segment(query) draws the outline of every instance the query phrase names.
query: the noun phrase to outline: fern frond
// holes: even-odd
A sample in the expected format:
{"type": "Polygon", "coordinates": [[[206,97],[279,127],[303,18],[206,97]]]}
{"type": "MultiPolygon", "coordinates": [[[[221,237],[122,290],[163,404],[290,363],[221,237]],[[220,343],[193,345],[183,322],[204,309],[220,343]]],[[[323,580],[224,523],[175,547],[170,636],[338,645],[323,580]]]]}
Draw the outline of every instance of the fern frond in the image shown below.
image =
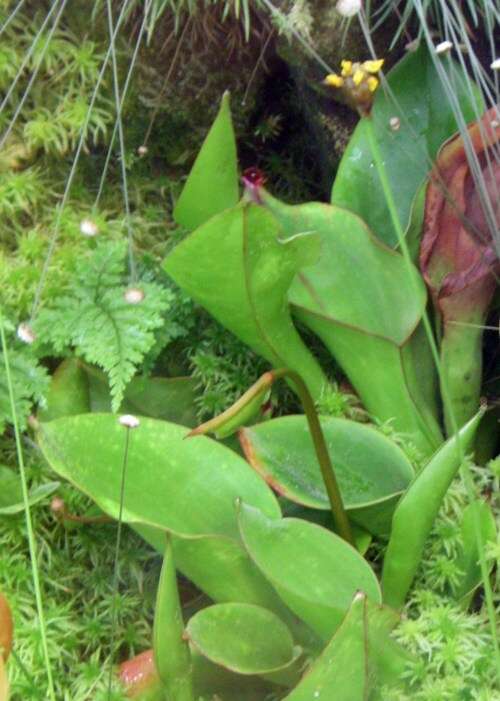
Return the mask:
{"type": "MultiPolygon", "coordinates": [[[[34,404],[39,403],[43,404],[44,396],[49,384],[49,377],[46,369],[39,365],[29,348],[9,348],[9,362],[16,412],[21,430],[26,429],[26,419],[31,412],[34,404]]],[[[6,375],[3,351],[0,345],[0,435],[4,431],[7,423],[12,423],[10,398],[6,375]]]]}
{"type": "Polygon", "coordinates": [[[34,326],[41,342],[51,344],[56,353],[61,353],[71,348],[86,361],[98,365],[108,374],[111,390],[113,411],[117,411],[122,401],[125,388],[145,356],[155,343],[155,330],[160,328],[164,322],[163,315],[170,306],[172,295],[170,291],[153,282],[144,282],[139,285],[145,297],[139,304],[132,304],[125,299],[126,286],[124,282],[126,272],[125,257],[125,246],[120,242],[105,242],[97,247],[92,258],[81,261],[77,268],[74,283],[67,295],[59,299],[49,308],[42,310],[34,326]]]}

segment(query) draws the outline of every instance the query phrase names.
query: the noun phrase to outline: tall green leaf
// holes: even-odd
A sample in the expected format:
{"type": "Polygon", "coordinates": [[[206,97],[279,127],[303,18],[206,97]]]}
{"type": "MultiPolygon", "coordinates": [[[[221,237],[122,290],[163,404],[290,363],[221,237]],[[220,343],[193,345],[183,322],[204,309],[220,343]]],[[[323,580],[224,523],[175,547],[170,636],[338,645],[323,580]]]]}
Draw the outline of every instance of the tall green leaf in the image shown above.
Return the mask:
{"type": "Polygon", "coordinates": [[[167,537],[161,574],[158,587],[155,611],[153,636],[155,665],[162,683],[166,701],[194,701],[191,657],[188,644],[184,637],[184,627],[181,607],[177,585],[176,572],[171,543],[167,537]]]}
{"type": "Polygon", "coordinates": [[[378,691],[382,685],[391,686],[399,680],[408,658],[400,647],[391,641],[388,634],[397,622],[397,616],[387,608],[376,605],[369,601],[364,594],[357,592],[341,625],[318,659],[313,664],[293,691],[283,701],[329,701],[336,699],[343,701],[364,701],[373,698],[372,693],[378,691]]]}
{"type": "MultiPolygon", "coordinates": [[[[38,418],[43,421],[49,421],[58,417],[90,412],[90,396],[88,378],[82,363],[76,358],[66,358],[58,367],[52,375],[46,398],[47,405],[38,413],[38,418]]],[[[109,403],[109,411],[111,408],[111,397],[109,403]]]]}
{"type": "Polygon", "coordinates": [[[439,511],[446,493],[473,439],[485,410],[483,407],[459,432],[440,447],[412,483],[398,504],[393,517],[391,536],[385,553],[382,574],[382,583],[384,602],[397,609],[403,606],[414,577],[421,562],[424,545],[439,511]]]}
{"type": "Polygon", "coordinates": [[[313,395],[319,396],[327,381],[319,366],[302,341],[292,322],[286,299],[287,292],[296,273],[301,267],[316,258],[318,252],[316,236],[304,235],[286,239],[280,236],[281,228],[273,216],[262,208],[251,204],[243,204],[214,217],[181,242],[167,258],[163,266],[168,274],[199,303],[203,306],[222,324],[276,367],[288,367],[295,370],[303,377],[313,395]]]}
{"type": "Polygon", "coordinates": [[[239,197],[236,145],[230,110],[229,94],[225,93],[222,99],[220,110],[204,142],[174,209],[174,217],[177,223],[188,229],[193,230],[204,223],[213,216],[237,204],[239,197]]]}
{"type": "MultiPolygon", "coordinates": [[[[0,516],[20,513],[25,509],[22,491],[22,484],[20,475],[12,469],[0,464],[0,516]]],[[[31,488],[28,497],[28,502],[31,507],[49,496],[59,488],[60,482],[47,482],[31,488]]]]}
{"type": "Polygon", "coordinates": [[[425,287],[416,270],[412,269],[413,281],[401,255],[393,251],[377,240],[359,217],[346,210],[319,203],[291,206],[278,201],[263,189],[259,193],[264,206],[276,216],[288,237],[306,231],[315,232],[320,236],[321,254],[316,263],[300,271],[290,289],[289,298],[299,318],[319,336],[341,365],[369,412],[382,421],[393,419],[396,430],[409,435],[424,454],[428,455],[440,444],[441,436],[437,421],[436,398],[431,396],[434,374],[428,371],[428,348],[419,339],[419,353],[414,353],[410,345],[427,303],[425,287]]]}

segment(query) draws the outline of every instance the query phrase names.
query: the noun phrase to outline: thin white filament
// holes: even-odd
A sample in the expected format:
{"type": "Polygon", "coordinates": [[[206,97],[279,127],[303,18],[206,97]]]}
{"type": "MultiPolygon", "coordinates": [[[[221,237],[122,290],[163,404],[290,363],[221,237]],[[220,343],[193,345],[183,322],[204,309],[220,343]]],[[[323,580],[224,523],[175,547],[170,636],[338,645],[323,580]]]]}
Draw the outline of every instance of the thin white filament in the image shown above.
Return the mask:
{"type": "MultiPolygon", "coordinates": [[[[54,232],[51,238],[33,303],[30,319],[32,321],[38,309],[42,292],[60,229],[62,214],[68,200],[72,185],[76,172],[78,163],[85,141],[87,129],[92,111],[95,104],[102,81],[111,56],[111,47],[109,47],[104,58],[89,105],[84,123],[81,128],[80,137],[60,205],[58,206],[57,215],[54,227],[54,232]]],[[[115,28],[114,37],[118,33],[126,8],[131,0],[125,0],[116,24],[115,28]]]]}

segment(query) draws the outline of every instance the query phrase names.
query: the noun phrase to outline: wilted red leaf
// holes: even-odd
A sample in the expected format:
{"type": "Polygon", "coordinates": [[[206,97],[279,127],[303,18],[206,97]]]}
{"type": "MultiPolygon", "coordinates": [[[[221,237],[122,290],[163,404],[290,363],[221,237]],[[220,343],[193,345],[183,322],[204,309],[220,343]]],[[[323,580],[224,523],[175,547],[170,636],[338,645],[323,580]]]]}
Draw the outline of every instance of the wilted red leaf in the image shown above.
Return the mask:
{"type": "Polygon", "coordinates": [[[482,119],[469,127],[467,145],[476,155],[485,189],[490,201],[490,216],[488,222],[481,200],[481,194],[471,171],[464,139],[459,135],[448,141],[441,149],[427,189],[423,235],[420,254],[420,267],[436,304],[442,314],[444,323],[451,318],[465,318],[473,308],[475,313],[486,310],[491,300],[495,285],[499,262],[494,245],[492,228],[499,230],[498,194],[500,185],[500,164],[493,150],[500,140],[500,127],[496,108],[485,113],[482,119]]]}

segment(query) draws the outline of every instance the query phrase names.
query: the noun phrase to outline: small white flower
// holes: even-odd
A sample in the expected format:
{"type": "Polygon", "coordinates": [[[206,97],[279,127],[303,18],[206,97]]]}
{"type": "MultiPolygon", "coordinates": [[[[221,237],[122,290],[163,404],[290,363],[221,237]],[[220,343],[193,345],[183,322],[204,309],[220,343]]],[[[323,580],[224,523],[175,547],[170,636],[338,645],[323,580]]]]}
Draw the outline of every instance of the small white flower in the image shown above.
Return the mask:
{"type": "Polygon", "coordinates": [[[351,17],[357,14],[361,9],[362,4],[360,0],[338,0],[336,7],[338,13],[345,17],[351,17]]]}
{"type": "Polygon", "coordinates": [[[28,323],[24,322],[18,326],[17,331],[17,335],[19,339],[25,343],[30,344],[34,343],[36,339],[36,335],[31,327],[28,323]]]}
{"type": "Polygon", "coordinates": [[[492,128],[497,129],[500,125],[500,121],[495,119],[491,121],[490,124],[492,128]]]}
{"type": "Polygon", "coordinates": [[[130,304],[137,304],[143,301],[145,297],[144,291],[142,289],[134,287],[130,287],[125,291],[124,296],[125,300],[130,304]]]}
{"type": "Polygon", "coordinates": [[[80,222],[80,232],[84,235],[90,237],[96,236],[99,232],[98,225],[97,227],[96,223],[89,219],[85,219],[80,222]]]}
{"type": "Polygon", "coordinates": [[[448,41],[443,41],[435,46],[435,53],[439,55],[447,53],[453,48],[453,46],[452,42],[448,41]]]}
{"type": "Polygon", "coordinates": [[[396,116],[390,118],[389,122],[390,128],[394,131],[400,130],[399,129],[401,125],[400,119],[396,116]]]}
{"type": "Polygon", "coordinates": [[[142,145],[138,147],[137,152],[140,157],[141,157],[145,156],[148,152],[148,148],[146,145],[142,145]]]}
{"type": "Polygon", "coordinates": [[[131,429],[136,428],[140,425],[139,419],[133,415],[126,414],[119,417],[119,422],[121,425],[131,429]]]}
{"type": "Polygon", "coordinates": [[[493,70],[500,70],[500,58],[497,58],[490,64],[490,68],[493,70]]]}

